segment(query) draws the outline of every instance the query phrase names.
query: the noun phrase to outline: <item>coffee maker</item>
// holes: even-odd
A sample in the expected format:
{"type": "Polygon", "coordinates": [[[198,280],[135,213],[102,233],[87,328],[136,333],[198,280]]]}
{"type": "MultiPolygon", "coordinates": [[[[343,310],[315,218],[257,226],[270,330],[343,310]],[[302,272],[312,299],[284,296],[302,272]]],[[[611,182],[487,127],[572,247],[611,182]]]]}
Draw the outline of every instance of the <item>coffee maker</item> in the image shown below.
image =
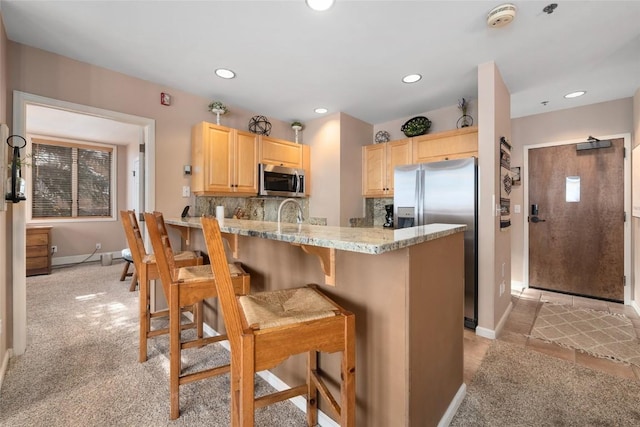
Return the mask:
{"type": "Polygon", "coordinates": [[[385,207],[386,213],[385,218],[385,222],[382,227],[389,228],[393,228],[394,224],[393,223],[393,219],[394,205],[392,204],[386,204],[385,207]]]}

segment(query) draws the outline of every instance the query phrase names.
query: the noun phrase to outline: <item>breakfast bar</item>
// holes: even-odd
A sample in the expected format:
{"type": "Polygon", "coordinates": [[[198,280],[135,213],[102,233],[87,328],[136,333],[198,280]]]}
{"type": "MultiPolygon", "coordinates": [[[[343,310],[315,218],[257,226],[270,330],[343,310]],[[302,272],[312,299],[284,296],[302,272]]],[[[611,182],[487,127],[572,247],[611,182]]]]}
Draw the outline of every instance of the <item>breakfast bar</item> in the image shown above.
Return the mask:
{"type": "MultiPolygon", "coordinates": [[[[356,418],[358,426],[431,426],[447,419],[464,396],[463,371],[463,294],[464,284],[463,225],[437,224],[401,229],[335,227],[261,221],[224,219],[219,223],[234,258],[240,261],[251,276],[251,292],[290,288],[312,283],[318,284],[323,292],[356,315],[356,418]]],[[[206,250],[199,218],[168,218],[164,221],[181,236],[182,244],[192,249],[206,250]]],[[[287,384],[297,383],[304,373],[305,357],[294,356],[270,373],[287,384]]],[[[216,300],[206,302],[205,322],[217,332],[225,331],[216,300]]],[[[319,365],[321,370],[334,378],[339,374],[339,355],[321,354],[319,365]]]]}

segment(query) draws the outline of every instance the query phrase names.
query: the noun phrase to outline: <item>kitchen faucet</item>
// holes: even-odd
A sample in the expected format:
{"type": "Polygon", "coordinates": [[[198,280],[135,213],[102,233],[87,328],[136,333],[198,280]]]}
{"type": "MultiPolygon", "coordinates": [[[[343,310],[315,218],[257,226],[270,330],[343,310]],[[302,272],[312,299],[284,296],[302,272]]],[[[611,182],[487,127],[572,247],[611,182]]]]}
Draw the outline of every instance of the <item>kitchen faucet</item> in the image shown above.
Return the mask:
{"type": "Polygon", "coordinates": [[[284,205],[290,202],[294,203],[297,207],[298,209],[297,222],[298,224],[302,223],[303,219],[303,213],[302,208],[299,203],[295,199],[291,198],[287,198],[280,203],[278,210],[277,220],[278,226],[280,226],[281,220],[281,211],[284,205]]]}

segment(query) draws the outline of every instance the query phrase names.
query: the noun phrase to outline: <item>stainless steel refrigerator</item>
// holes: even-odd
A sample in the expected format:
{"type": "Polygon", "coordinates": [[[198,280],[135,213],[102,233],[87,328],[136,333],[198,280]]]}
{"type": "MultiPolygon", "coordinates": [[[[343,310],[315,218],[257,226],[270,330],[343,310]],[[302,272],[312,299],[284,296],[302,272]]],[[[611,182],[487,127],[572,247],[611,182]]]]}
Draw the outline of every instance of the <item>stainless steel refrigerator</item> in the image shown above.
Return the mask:
{"type": "Polygon", "coordinates": [[[465,290],[464,323],[465,327],[473,329],[477,326],[477,279],[478,275],[477,256],[477,158],[469,158],[411,165],[397,166],[394,171],[394,228],[402,228],[437,223],[466,224],[467,228],[464,234],[465,258],[465,290]]]}

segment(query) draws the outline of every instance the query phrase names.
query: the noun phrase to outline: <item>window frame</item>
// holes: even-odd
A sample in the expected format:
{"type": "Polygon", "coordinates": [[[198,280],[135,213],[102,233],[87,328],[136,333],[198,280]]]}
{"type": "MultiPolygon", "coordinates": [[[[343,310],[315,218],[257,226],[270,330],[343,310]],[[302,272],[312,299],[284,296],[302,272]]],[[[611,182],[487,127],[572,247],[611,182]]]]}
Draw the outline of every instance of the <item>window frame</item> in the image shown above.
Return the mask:
{"type": "Polygon", "coordinates": [[[22,171],[27,182],[26,189],[26,222],[31,224],[36,223],[76,223],[117,221],[117,197],[118,179],[117,175],[118,165],[118,145],[85,140],[56,137],[45,135],[27,134],[27,144],[25,153],[21,153],[23,156],[33,152],[33,143],[45,143],[50,142],[59,145],[64,145],[79,148],[91,149],[92,147],[112,150],[111,169],[111,179],[110,183],[111,195],[110,199],[111,209],[111,216],[89,217],[67,217],[33,218],[32,213],[33,204],[32,183],[32,167],[23,167],[22,171]]]}

